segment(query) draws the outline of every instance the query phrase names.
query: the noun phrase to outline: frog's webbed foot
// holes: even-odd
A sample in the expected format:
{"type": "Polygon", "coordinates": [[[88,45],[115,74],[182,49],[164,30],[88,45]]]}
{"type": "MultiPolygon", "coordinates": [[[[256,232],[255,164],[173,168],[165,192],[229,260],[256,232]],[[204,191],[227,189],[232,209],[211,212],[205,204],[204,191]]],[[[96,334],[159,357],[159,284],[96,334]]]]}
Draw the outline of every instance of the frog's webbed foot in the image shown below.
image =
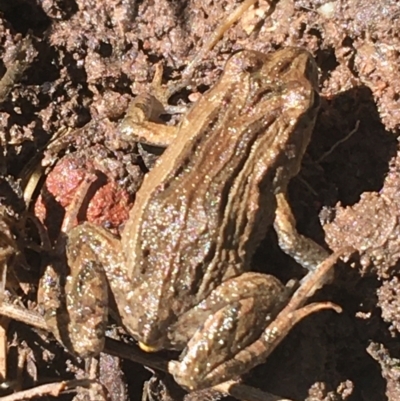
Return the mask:
{"type": "Polygon", "coordinates": [[[246,348],[240,351],[233,360],[229,361],[226,366],[220,365],[212,373],[212,379],[216,382],[217,378],[226,372],[231,376],[223,377],[233,378],[239,376],[233,374],[240,371],[240,375],[245,373],[254,367],[264,362],[267,358],[286,336],[294,326],[304,318],[315,312],[330,308],[339,314],[342,310],[339,306],[331,302],[319,302],[305,305],[309,298],[326,283],[332,269],[338,259],[354,252],[354,248],[346,247],[332,254],[319,265],[315,270],[311,272],[302,280],[302,284],[296,291],[285,306],[263,332],[259,339],[246,348]]]}

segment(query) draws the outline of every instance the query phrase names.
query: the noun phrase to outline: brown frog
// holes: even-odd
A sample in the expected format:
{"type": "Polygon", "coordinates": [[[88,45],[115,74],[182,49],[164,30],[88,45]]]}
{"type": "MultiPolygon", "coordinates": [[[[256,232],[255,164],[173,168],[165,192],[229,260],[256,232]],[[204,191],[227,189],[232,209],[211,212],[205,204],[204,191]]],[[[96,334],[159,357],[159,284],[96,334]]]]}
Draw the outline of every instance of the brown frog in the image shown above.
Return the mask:
{"type": "MultiPolygon", "coordinates": [[[[77,354],[90,355],[101,352],[107,289],[102,290],[108,282],[124,327],[147,350],[172,349],[185,350],[173,373],[179,383],[189,389],[210,386],[246,372],[246,365],[219,378],[213,376],[214,369],[233,360],[236,354],[257,340],[267,325],[287,300],[289,290],[274,277],[250,271],[252,255],[271,224],[275,226],[281,247],[306,267],[313,268],[328,254],[316,244],[298,235],[293,228],[294,222],[284,196],[290,179],[298,173],[302,158],[310,139],[319,105],[317,67],[311,55],[303,48],[285,48],[270,54],[245,50],[238,52],[230,58],[218,83],[206,93],[183,118],[170,145],[147,175],[139,191],[120,240],[104,230],[89,223],[85,223],[71,230],[68,236],[67,255],[71,272],[70,285],[72,293],[67,298],[68,309],[86,323],[84,334],[76,327],[73,316],[69,318],[68,327],[69,345],[77,354]],[[305,246],[313,251],[311,259],[301,253],[305,246]],[[90,280],[95,277],[95,293],[90,289],[90,280]]],[[[124,123],[123,133],[130,134],[138,124],[150,130],[159,125],[145,121],[124,123]]]]}

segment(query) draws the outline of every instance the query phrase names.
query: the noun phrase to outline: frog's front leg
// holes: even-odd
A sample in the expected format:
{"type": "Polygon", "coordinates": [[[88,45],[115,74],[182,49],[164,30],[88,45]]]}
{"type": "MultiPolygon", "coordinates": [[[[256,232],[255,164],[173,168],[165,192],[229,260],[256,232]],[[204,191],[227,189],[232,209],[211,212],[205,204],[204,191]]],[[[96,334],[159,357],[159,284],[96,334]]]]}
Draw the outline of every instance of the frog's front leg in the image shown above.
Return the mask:
{"type": "Polygon", "coordinates": [[[329,253],[314,241],[308,238],[303,236],[297,232],[295,219],[293,215],[284,193],[278,193],[276,196],[277,207],[276,208],[274,224],[274,228],[277,234],[279,246],[283,251],[291,257],[304,268],[310,271],[314,271],[321,263],[329,257],[329,253]]]}
{"type": "Polygon", "coordinates": [[[159,116],[164,109],[157,97],[149,94],[137,96],[130,105],[123,120],[120,125],[118,131],[121,139],[127,142],[138,142],[160,147],[166,147],[172,142],[175,137],[176,131],[176,127],[168,126],[157,121],[159,116]]]}
{"type": "Polygon", "coordinates": [[[279,280],[272,276],[259,273],[249,272],[228,280],[219,286],[203,301],[194,308],[181,317],[171,333],[178,339],[187,336],[191,337],[178,362],[171,364],[171,372],[178,383],[182,386],[191,390],[203,388],[217,384],[244,373],[245,367],[240,367],[234,372],[230,371],[229,366],[237,354],[258,339],[266,327],[273,319],[286,302],[292,291],[283,285],[279,280]],[[216,377],[213,372],[217,369],[221,370],[222,365],[225,373],[216,377]],[[189,333],[191,327],[199,329],[189,333]]]}
{"type": "Polygon", "coordinates": [[[124,118],[119,126],[118,131],[121,139],[127,142],[137,142],[165,148],[171,144],[176,134],[176,127],[168,126],[162,123],[159,119],[160,115],[168,113],[173,114],[178,113],[182,110],[174,111],[165,109],[172,109],[168,104],[168,99],[172,93],[163,88],[161,84],[162,74],[162,68],[161,64],[157,64],[154,78],[151,87],[150,93],[142,94],[138,95],[130,104],[124,118]]]}

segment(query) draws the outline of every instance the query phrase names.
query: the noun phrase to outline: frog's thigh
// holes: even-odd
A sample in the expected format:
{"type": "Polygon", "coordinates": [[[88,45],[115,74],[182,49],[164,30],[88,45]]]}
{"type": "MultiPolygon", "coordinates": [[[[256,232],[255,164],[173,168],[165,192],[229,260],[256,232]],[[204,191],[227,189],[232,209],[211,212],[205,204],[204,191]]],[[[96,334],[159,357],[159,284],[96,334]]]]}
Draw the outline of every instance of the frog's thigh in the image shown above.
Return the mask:
{"type": "Polygon", "coordinates": [[[66,287],[67,301],[67,306],[69,321],[68,339],[70,343],[67,348],[71,349],[73,353],[82,357],[96,356],[104,349],[105,335],[108,313],[108,296],[107,281],[105,273],[102,267],[98,262],[86,259],[76,271],[71,271],[71,276],[69,276],[66,287]]]}
{"type": "Polygon", "coordinates": [[[39,301],[45,311],[44,316],[49,329],[59,341],[73,354],[85,357],[99,354],[104,346],[104,335],[107,318],[108,293],[106,276],[101,264],[96,258],[94,253],[86,240],[91,237],[80,227],[71,230],[72,235],[67,247],[67,253],[70,273],[66,280],[66,284],[62,283],[62,278],[65,274],[64,270],[59,267],[64,264],[59,261],[55,261],[47,267],[41,280],[39,301]]]}
{"type": "Polygon", "coordinates": [[[329,256],[329,253],[312,240],[301,235],[297,232],[295,219],[292,213],[289,205],[284,194],[281,193],[276,195],[277,204],[276,213],[274,224],[274,228],[277,234],[279,245],[283,251],[294,259],[306,269],[312,271],[329,256]]]}
{"type": "Polygon", "coordinates": [[[100,353],[104,346],[104,336],[108,314],[108,289],[106,271],[111,260],[119,258],[117,250],[113,256],[113,248],[119,249],[119,241],[114,237],[101,228],[89,223],[85,223],[74,228],[68,233],[67,256],[70,272],[65,288],[68,317],[67,333],[61,333],[63,337],[62,342],[74,353],[83,357],[91,356],[100,353]]]}
{"type": "Polygon", "coordinates": [[[241,366],[241,371],[229,372],[229,363],[233,361],[237,353],[256,341],[260,336],[262,332],[278,311],[287,295],[285,288],[275,277],[259,273],[249,272],[224,282],[212,292],[208,298],[199,305],[200,310],[207,308],[206,304],[211,304],[208,315],[203,324],[195,333],[188,343],[179,363],[174,364],[172,373],[179,384],[189,389],[211,386],[246,372],[246,366],[241,366]],[[221,377],[221,365],[227,365],[227,377],[221,377]],[[218,367],[218,378],[213,372],[218,367]],[[217,306],[218,310],[211,311],[212,306],[217,306]]]}

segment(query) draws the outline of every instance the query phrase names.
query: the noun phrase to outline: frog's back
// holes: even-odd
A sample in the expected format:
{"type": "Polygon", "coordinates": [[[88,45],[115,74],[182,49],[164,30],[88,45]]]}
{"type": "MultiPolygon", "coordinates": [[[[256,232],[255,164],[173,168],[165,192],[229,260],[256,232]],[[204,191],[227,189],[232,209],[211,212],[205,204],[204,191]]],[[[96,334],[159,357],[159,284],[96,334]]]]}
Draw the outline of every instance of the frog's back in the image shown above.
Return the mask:
{"type": "Polygon", "coordinates": [[[304,128],[302,119],[310,106],[309,93],[314,90],[309,80],[297,81],[295,87],[291,88],[277,76],[276,65],[263,72],[262,68],[271,58],[256,52],[244,51],[233,56],[218,84],[203,96],[183,120],[176,142],[167,149],[154,168],[146,177],[124,232],[123,239],[129,271],[139,288],[147,288],[145,326],[151,326],[150,320],[170,322],[200,301],[225,278],[237,275],[247,268],[254,250],[272,222],[275,208],[275,191],[285,191],[288,181],[297,171],[313,126],[304,128]],[[294,96],[295,105],[288,104],[294,96]],[[279,91],[271,89],[278,85],[279,91]],[[273,71],[275,76],[267,77],[273,71]]]}

